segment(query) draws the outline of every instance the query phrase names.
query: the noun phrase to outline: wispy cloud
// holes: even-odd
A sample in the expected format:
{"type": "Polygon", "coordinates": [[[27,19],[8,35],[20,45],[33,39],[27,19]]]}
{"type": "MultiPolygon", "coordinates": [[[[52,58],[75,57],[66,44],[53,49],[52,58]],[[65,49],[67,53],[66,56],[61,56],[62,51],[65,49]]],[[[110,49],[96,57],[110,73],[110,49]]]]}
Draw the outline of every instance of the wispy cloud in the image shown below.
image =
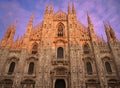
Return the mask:
{"type": "MultiPolygon", "coordinates": [[[[25,32],[25,28],[27,23],[30,16],[28,16],[32,13],[28,11],[27,11],[20,6],[18,2],[15,1],[11,2],[13,1],[9,2],[2,2],[1,0],[0,5],[0,9],[4,10],[1,12],[5,15],[0,16],[2,19],[1,20],[4,25],[5,26],[1,29],[3,33],[4,32],[5,32],[9,24],[14,24],[17,19],[18,21],[16,35],[20,34],[21,35],[25,32]]],[[[4,35],[2,34],[0,37],[1,37],[4,35]]]]}
{"type": "Polygon", "coordinates": [[[115,30],[116,33],[120,40],[120,30],[118,30],[120,27],[119,22],[120,24],[120,13],[118,13],[118,11],[119,5],[116,5],[116,1],[112,0],[107,1],[109,0],[85,0],[87,1],[82,0],[80,1],[78,0],[78,2],[76,2],[77,11],[79,16],[79,20],[84,24],[87,26],[87,24],[85,20],[86,14],[85,12],[88,11],[90,15],[94,25],[96,33],[100,36],[102,35],[100,34],[104,34],[104,32],[103,21],[108,22],[106,21],[110,21],[110,22],[115,30]]]}

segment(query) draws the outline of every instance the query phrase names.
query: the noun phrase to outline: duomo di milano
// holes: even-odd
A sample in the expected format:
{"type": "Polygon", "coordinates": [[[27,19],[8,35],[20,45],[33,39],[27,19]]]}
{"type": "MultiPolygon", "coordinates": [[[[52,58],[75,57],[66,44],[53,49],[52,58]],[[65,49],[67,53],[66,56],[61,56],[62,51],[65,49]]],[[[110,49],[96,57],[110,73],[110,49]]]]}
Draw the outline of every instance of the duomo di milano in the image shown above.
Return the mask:
{"type": "Polygon", "coordinates": [[[18,38],[14,41],[13,41],[16,29],[16,25],[10,25],[7,30],[3,38],[0,42],[0,88],[120,88],[120,42],[117,38],[113,29],[110,24],[104,24],[104,26],[107,38],[107,43],[104,39],[97,36],[94,31],[94,26],[91,19],[87,13],[88,26],[87,27],[83,25],[77,20],[76,11],[73,3],[71,7],[68,3],[68,12],[59,11],[55,13],[53,11],[53,7],[47,5],[44,15],[44,20],[39,24],[33,27],[34,14],[33,13],[26,27],[26,32],[22,37],[18,38]]]}

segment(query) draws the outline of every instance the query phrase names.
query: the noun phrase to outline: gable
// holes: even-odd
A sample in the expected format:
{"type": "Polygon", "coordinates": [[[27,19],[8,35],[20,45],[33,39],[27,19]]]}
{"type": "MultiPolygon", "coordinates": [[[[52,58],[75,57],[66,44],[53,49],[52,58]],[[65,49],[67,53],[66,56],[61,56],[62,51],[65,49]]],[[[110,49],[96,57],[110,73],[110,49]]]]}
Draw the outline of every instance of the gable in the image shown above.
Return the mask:
{"type": "Polygon", "coordinates": [[[54,20],[67,20],[67,14],[64,12],[60,10],[61,11],[59,11],[55,14],[54,15],[54,20]]]}

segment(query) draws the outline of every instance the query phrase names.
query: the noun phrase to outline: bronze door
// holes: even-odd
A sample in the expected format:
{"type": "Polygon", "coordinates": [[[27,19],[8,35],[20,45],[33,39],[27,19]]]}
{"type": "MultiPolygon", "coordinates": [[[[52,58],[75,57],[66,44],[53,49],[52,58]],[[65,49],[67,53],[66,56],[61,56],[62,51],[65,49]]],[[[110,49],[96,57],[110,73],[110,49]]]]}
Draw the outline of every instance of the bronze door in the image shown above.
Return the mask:
{"type": "Polygon", "coordinates": [[[64,80],[62,79],[57,79],[55,83],[55,88],[66,88],[66,85],[64,80]]]}

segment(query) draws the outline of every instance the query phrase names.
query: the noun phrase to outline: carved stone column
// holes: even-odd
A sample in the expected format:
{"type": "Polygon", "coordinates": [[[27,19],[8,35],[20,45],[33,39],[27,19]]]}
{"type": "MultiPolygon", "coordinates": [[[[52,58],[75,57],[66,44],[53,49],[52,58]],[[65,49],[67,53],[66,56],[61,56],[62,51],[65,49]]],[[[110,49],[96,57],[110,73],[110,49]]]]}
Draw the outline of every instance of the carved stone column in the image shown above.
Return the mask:
{"type": "Polygon", "coordinates": [[[21,84],[19,83],[21,83],[21,79],[20,74],[18,71],[15,75],[15,80],[14,78],[13,86],[11,87],[16,88],[21,88],[21,84]]]}

